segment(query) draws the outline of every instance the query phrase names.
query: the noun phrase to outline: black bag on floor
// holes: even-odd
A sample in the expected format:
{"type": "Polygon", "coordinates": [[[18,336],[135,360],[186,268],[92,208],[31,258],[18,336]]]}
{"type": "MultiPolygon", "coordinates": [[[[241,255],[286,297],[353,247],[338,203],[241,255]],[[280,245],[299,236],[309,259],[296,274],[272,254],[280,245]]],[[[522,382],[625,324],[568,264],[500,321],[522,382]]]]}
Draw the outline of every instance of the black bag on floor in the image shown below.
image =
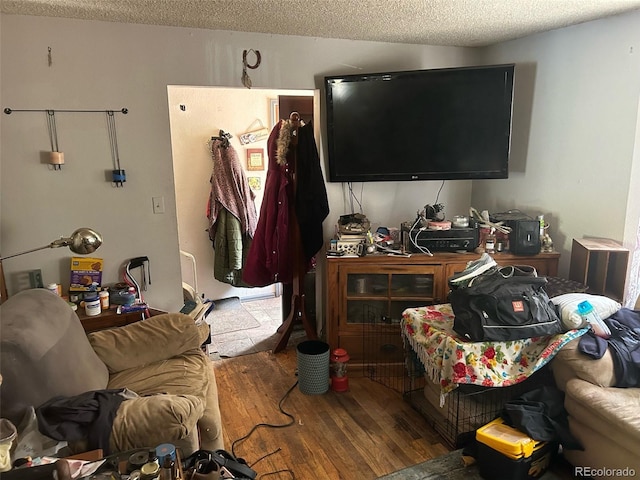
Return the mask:
{"type": "Polygon", "coordinates": [[[249,467],[243,458],[237,458],[230,453],[224,450],[208,451],[210,450],[198,450],[182,461],[183,471],[187,472],[187,478],[192,478],[195,480],[215,480],[226,478],[240,480],[253,480],[257,477],[257,472],[249,467]]]}
{"type": "Polygon", "coordinates": [[[563,330],[554,306],[543,288],[547,281],[545,277],[518,274],[519,268],[503,267],[479,275],[466,287],[450,291],[449,299],[455,316],[453,328],[456,333],[471,341],[505,341],[557,334],[563,330]]]}

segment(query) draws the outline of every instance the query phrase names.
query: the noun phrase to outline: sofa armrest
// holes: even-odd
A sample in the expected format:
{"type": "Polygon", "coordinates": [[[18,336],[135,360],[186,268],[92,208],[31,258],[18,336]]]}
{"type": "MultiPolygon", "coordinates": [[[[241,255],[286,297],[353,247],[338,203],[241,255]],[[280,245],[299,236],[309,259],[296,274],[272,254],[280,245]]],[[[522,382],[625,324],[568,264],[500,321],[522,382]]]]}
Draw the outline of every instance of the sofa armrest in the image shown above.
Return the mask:
{"type": "Polygon", "coordinates": [[[110,447],[112,451],[124,451],[167,443],[171,443],[182,449],[182,453],[188,455],[198,447],[197,421],[203,416],[204,406],[202,399],[191,395],[158,394],[123,401],[119,408],[113,422],[110,438],[110,447]]]}
{"type": "Polygon", "coordinates": [[[565,392],[567,382],[573,378],[577,378],[597,386],[604,387],[611,387],[615,386],[616,382],[613,359],[608,349],[601,359],[593,359],[582,353],[578,348],[580,338],[576,338],[565,345],[556,355],[551,362],[551,366],[557,387],[565,392]]]}
{"type": "Polygon", "coordinates": [[[209,333],[209,326],[205,323],[199,327],[190,316],[180,313],[168,313],[159,315],[125,326],[91,333],[87,336],[92,347],[98,356],[106,365],[110,373],[113,373],[167,359],[194,348],[199,348],[206,339],[209,333]]]}

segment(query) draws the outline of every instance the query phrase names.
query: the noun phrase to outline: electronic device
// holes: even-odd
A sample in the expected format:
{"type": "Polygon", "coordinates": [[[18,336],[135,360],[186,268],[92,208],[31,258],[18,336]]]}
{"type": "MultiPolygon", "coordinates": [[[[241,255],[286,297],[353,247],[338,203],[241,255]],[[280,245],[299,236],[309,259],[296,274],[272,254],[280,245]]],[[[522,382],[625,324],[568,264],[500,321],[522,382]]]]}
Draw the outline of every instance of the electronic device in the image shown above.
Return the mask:
{"type": "Polygon", "coordinates": [[[324,77],[326,108],[329,182],[393,181],[463,179],[508,178],[514,72],[514,64],[334,76],[324,77]]]}
{"type": "Polygon", "coordinates": [[[511,228],[509,235],[509,248],[510,252],[516,255],[533,255],[539,253],[541,248],[540,237],[540,222],[534,219],[530,216],[518,210],[489,215],[492,222],[503,222],[504,225],[511,228]]]}
{"type": "Polygon", "coordinates": [[[421,248],[426,248],[431,252],[442,251],[446,252],[469,251],[473,251],[478,247],[479,239],[478,228],[453,228],[446,230],[436,230],[415,228],[414,223],[406,222],[401,223],[401,241],[405,251],[416,253],[422,253],[421,248]]]}
{"type": "Polygon", "coordinates": [[[516,255],[533,255],[539,253],[541,249],[540,228],[540,222],[536,220],[530,220],[523,219],[519,220],[511,220],[504,223],[512,228],[509,237],[509,248],[511,252],[516,255]]]}

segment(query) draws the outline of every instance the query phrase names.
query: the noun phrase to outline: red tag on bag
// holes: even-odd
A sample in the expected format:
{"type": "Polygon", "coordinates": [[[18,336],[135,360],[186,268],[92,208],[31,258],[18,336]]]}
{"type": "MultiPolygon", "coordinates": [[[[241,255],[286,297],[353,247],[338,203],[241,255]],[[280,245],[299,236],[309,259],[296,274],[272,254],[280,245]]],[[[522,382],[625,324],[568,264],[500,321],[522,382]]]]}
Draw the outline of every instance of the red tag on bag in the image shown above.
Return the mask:
{"type": "Polygon", "coordinates": [[[523,301],[519,300],[521,301],[512,301],[512,305],[514,313],[515,312],[524,312],[524,305],[523,301]]]}

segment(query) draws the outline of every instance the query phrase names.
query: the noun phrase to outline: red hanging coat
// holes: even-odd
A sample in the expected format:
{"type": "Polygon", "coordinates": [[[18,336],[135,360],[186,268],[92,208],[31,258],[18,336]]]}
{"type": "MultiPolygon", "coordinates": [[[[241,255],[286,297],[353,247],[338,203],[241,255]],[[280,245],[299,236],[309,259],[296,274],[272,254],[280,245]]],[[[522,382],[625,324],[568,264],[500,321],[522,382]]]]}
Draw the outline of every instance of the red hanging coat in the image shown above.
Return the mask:
{"type": "Polygon", "coordinates": [[[317,149],[314,137],[312,123],[298,127],[298,142],[296,148],[289,148],[289,141],[293,126],[290,120],[281,120],[272,130],[267,142],[268,156],[268,167],[264,194],[257,227],[247,258],[243,274],[243,282],[253,286],[266,286],[277,282],[292,283],[295,251],[302,247],[308,264],[323,244],[323,235],[322,222],[329,213],[328,200],[317,149]],[[301,246],[291,246],[290,224],[291,204],[296,198],[295,212],[300,228],[301,246]],[[298,168],[295,197],[293,190],[293,168],[298,168]]]}

